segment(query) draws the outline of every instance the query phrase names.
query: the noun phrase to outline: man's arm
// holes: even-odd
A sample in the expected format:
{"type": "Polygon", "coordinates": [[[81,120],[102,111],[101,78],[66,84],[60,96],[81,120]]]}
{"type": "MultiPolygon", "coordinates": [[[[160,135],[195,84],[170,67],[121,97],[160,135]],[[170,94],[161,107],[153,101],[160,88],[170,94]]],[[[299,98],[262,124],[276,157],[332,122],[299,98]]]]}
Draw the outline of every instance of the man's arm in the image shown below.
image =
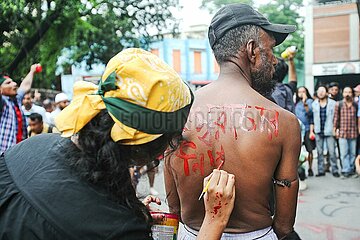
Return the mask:
{"type": "Polygon", "coordinates": [[[273,225],[274,230],[279,239],[280,239],[293,231],[294,222],[295,222],[296,211],[298,191],[298,173],[297,171],[301,146],[300,129],[298,121],[295,116],[290,115],[287,127],[290,132],[287,133],[288,138],[284,137],[281,160],[279,162],[274,176],[276,180],[280,181],[285,180],[291,182],[291,186],[281,186],[277,184],[275,188],[276,207],[273,225]]]}
{"type": "Polygon", "coordinates": [[[18,90],[23,91],[24,93],[30,90],[32,85],[33,79],[36,69],[36,68],[38,64],[33,64],[31,67],[29,72],[24,79],[23,79],[21,84],[20,85],[18,90]]]}
{"type": "Polygon", "coordinates": [[[170,154],[169,156],[165,157],[164,172],[165,186],[167,199],[170,213],[173,213],[177,214],[181,219],[180,204],[180,200],[177,191],[177,189],[171,165],[171,158],[174,157],[174,154],[170,154]]]}

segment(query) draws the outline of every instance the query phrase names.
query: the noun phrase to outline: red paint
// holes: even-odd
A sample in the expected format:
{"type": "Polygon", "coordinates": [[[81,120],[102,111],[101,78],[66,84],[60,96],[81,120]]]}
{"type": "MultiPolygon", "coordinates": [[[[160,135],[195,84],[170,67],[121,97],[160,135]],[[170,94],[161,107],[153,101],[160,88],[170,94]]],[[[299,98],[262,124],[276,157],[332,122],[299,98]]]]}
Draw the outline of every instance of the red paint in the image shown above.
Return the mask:
{"type": "Polygon", "coordinates": [[[215,165],[215,160],[212,154],[212,151],[210,150],[208,150],[207,153],[210,160],[210,165],[214,167],[215,165]]]}
{"type": "Polygon", "coordinates": [[[201,137],[198,136],[198,139],[206,145],[210,147],[212,146],[211,143],[210,135],[208,129],[205,134],[201,137]]]}
{"type": "Polygon", "coordinates": [[[224,204],[225,206],[229,204],[227,203],[224,204]]]}
{"type": "Polygon", "coordinates": [[[215,134],[215,140],[219,140],[220,134],[219,135],[219,130],[217,130],[215,134]]]}
{"type": "Polygon", "coordinates": [[[216,198],[219,198],[219,194],[220,193],[216,192],[216,198]]]}
{"type": "Polygon", "coordinates": [[[226,113],[225,112],[221,112],[219,117],[216,122],[213,123],[218,126],[223,132],[224,134],[225,132],[225,128],[227,121],[226,113]]]}
{"type": "Polygon", "coordinates": [[[179,148],[179,152],[175,155],[179,158],[183,159],[184,161],[184,172],[186,176],[189,176],[190,172],[189,169],[189,165],[188,161],[191,159],[195,159],[197,158],[196,154],[187,154],[184,152],[184,148],[190,147],[189,148],[195,149],[197,148],[195,143],[191,141],[183,141],[179,148]]]}
{"type": "Polygon", "coordinates": [[[223,197],[222,193],[221,195],[220,193],[220,197],[223,197]]]}
{"type": "Polygon", "coordinates": [[[196,127],[196,131],[199,132],[200,132],[203,127],[205,124],[204,123],[200,124],[200,125],[196,127]]]}
{"type": "Polygon", "coordinates": [[[238,138],[237,132],[235,127],[233,128],[234,130],[234,137],[236,141],[238,138]]]}
{"type": "Polygon", "coordinates": [[[217,159],[216,157],[216,162],[221,161],[225,161],[225,153],[222,145],[221,144],[221,148],[220,152],[218,151],[216,151],[217,159]]]}
{"type": "Polygon", "coordinates": [[[267,110],[263,107],[257,106],[255,106],[255,109],[260,110],[260,116],[263,116],[264,114],[264,110],[267,110]]]}
{"type": "Polygon", "coordinates": [[[222,205],[221,207],[221,201],[220,201],[217,206],[214,206],[213,211],[213,212],[216,216],[218,214],[218,210],[221,209],[222,205]]]}
{"type": "Polygon", "coordinates": [[[279,116],[279,112],[275,111],[275,115],[274,119],[271,119],[270,122],[271,124],[274,128],[274,133],[276,137],[278,136],[279,132],[279,122],[278,120],[279,116]]]}
{"type": "Polygon", "coordinates": [[[204,176],[204,155],[202,152],[200,155],[200,163],[194,163],[192,166],[192,170],[195,174],[197,171],[198,170],[199,170],[201,175],[204,176]]]}
{"type": "Polygon", "coordinates": [[[248,129],[249,133],[251,131],[256,131],[256,126],[255,119],[253,118],[247,117],[247,119],[251,122],[252,126],[252,127],[248,129]]]}

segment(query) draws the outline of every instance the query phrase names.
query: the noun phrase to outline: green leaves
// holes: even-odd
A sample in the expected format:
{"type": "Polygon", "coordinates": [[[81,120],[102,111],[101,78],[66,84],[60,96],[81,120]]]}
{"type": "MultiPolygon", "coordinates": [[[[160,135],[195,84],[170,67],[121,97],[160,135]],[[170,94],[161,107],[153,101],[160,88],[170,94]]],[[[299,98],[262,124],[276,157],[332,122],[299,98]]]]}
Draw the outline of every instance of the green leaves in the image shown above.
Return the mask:
{"type": "Polygon", "coordinates": [[[274,53],[278,56],[288,47],[294,45],[298,47],[298,51],[295,57],[302,62],[304,58],[304,32],[303,25],[304,19],[299,14],[300,10],[303,6],[302,0],[280,0],[276,1],[272,1],[268,4],[259,6],[259,12],[263,13],[272,23],[286,24],[297,25],[297,31],[289,35],[287,39],[279,46],[274,49],[274,53]]]}
{"type": "MultiPolygon", "coordinates": [[[[296,58],[302,62],[304,58],[304,30],[303,26],[304,18],[299,15],[300,10],[303,6],[303,0],[279,0],[275,1],[271,1],[267,4],[261,5],[258,10],[268,18],[272,23],[286,24],[297,25],[297,31],[289,35],[287,39],[279,46],[274,49],[274,53],[278,56],[288,47],[294,45],[298,47],[298,52],[296,58]]],[[[254,0],[202,0],[202,7],[208,9],[212,13],[216,12],[218,9],[227,4],[234,3],[244,3],[254,6],[254,0]]]]}
{"type": "Polygon", "coordinates": [[[55,73],[59,56],[66,50],[67,58],[63,63],[65,65],[86,62],[89,69],[93,63],[105,63],[113,56],[125,47],[134,47],[145,46],[155,39],[161,38],[165,28],[171,30],[176,26],[176,22],[173,18],[169,8],[176,7],[177,0],[150,0],[146,1],[124,0],[66,0],[1,0],[0,5],[0,60],[0,69],[10,74],[15,80],[25,76],[32,63],[39,62],[43,65],[44,72],[38,74],[34,82],[35,87],[49,87],[58,80],[55,80],[55,73]]]}

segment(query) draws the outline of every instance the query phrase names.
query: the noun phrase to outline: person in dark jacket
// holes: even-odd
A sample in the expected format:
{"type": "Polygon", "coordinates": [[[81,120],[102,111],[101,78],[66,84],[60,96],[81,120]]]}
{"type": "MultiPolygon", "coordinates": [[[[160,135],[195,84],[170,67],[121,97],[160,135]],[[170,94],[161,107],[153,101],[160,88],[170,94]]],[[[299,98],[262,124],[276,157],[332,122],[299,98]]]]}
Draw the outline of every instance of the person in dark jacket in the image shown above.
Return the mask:
{"type": "MultiPolygon", "coordinates": [[[[180,136],[193,101],[193,96],[189,88],[172,69],[153,54],[139,49],[126,49],[110,60],[98,86],[89,82],[79,81],[74,86],[74,98],[71,104],[59,114],[55,121],[62,134],[45,134],[32,137],[11,148],[0,156],[0,239],[53,239],[152,239],[151,229],[152,219],[147,208],[150,202],[160,203],[156,197],[147,197],[143,203],[138,200],[132,184],[129,168],[135,165],[144,165],[163,154],[167,147],[175,148],[180,142],[180,136]]],[[[205,204],[208,214],[203,223],[202,234],[198,239],[216,239],[223,230],[218,223],[228,222],[234,203],[234,176],[223,171],[213,171],[212,177],[205,180],[210,182],[210,187],[205,196],[205,204]],[[212,218],[211,210],[219,200],[228,203],[223,206],[221,212],[212,218]],[[220,189],[224,191],[220,200],[215,195],[220,189]]]]}
{"type": "Polygon", "coordinates": [[[288,58],[289,66],[283,58],[278,58],[278,63],[275,67],[275,71],[274,74],[273,79],[277,82],[273,92],[272,91],[271,97],[277,105],[295,114],[295,106],[293,96],[296,91],[297,87],[297,78],[295,65],[294,60],[295,53],[290,53],[290,57],[288,58]],[[289,75],[289,83],[283,83],[284,80],[287,74],[289,75]]]}

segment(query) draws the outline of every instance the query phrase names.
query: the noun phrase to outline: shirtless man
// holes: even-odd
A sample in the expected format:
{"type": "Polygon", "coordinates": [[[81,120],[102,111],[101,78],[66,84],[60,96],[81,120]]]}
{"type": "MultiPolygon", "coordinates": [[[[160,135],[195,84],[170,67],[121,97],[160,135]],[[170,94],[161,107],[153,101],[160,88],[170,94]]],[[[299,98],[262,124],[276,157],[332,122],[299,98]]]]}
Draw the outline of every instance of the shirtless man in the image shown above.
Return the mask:
{"type": "MultiPolygon", "coordinates": [[[[234,239],[256,239],[262,236],[266,239],[276,239],[296,235],[293,228],[296,213],[298,186],[297,166],[300,152],[300,128],[296,117],[265,98],[275,85],[271,80],[277,60],[273,54],[273,47],[281,43],[289,33],[295,31],[294,26],[272,24],[262,15],[246,4],[232,4],[220,9],[214,17],[209,28],[209,40],[216,59],[220,66],[219,79],[197,91],[192,109],[183,133],[184,141],[178,150],[166,158],[165,167],[165,180],[169,206],[171,211],[179,214],[184,225],[180,230],[178,239],[194,239],[204,219],[204,204],[198,198],[202,190],[202,178],[207,175],[224,160],[222,169],[236,176],[236,190],[235,205],[223,237],[234,239]],[[274,218],[271,217],[269,202],[274,181],[276,179],[275,190],[276,207],[274,218]]],[[[222,202],[212,210],[214,216],[221,213],[222,202]]]]}

